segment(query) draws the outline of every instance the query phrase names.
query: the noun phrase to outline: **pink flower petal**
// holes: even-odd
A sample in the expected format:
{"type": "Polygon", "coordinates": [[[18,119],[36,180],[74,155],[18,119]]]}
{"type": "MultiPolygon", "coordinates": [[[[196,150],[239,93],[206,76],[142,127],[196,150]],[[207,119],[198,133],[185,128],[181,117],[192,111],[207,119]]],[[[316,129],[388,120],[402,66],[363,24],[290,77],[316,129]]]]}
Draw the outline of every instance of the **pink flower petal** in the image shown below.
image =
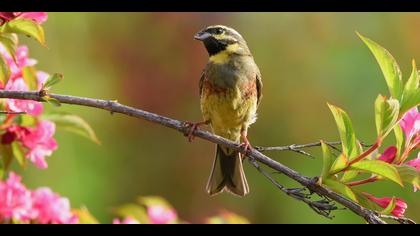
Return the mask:
{"type": "Polygon", "coordinates": [[[33,20],[39,24],[41,24],[48,20],[48,14],[45,12],[24,12],[19,15],[19,18],[29,19],[33,20]]]}
{"type": "Polygon", "coordinates": [[[28,133],[21,138],[21,140],[25,147],[29,149],[29,151],[25,156],[32,161],[38,168],[44,169],[48,167],[46,160],[45,162],[45,157],[50,156],[58,147],[56,140],[53,138],[55,131],[55,123],[45,120],[39,122],[36,128],[27,127],[28,133]]]}
{"type": "Polygon", "coordinates": [[[150,206],[147,208],[147,212],[149,217],[150,222],[153,224],[168,224],[172,223],[177,219],[177,215],[175,211],[175,210],[159,205],[153,205],[155,206],[150,206]]]}
{"type": "MultiPolygon", "coordinates": [[[[37,116],[41,114],[43,110],[43,105],[39,102],[27,100],[7,99],[6,104],[10,111],[17,112],[24,112],[30,115],[32,115],[37,116]]],[[[9,80],[5,88],[6,90],[23,91],[28,91],[29,89],[25,82],[23,78],[18,78],[14,80],[9,80]]]]}
{"type": "Polygon", "coordinates": [[[67,198],[63,198],[49,189],[44,187],[45,188],[40,188],[33,192],[32,196],[33,198],[33,207],[36,213],[36,222],[43,224],[72,224],[77,223],[77,217],[71,211],[70,203],[67,198]]]}
{"type": "MultiPolygon", "coordinates": [[[[393,215],[397,217],[403,217],[406,209],[408,207],[405,201],[400,198],[396,198],[396,203],[395,207],[391,213],[393,215]]],[[[387,197],[381,198],[377,198],[370,194],[366,193],[363,194],[369,198],[369,199],[373,201],[382,208],[385,209],[391,202],[393,198],[387,197]]]]}
{"type": "Polygon", "coordinates": [[[114,219],[113,222],[113,224],[141,224],[138,221],[130,217],[125,218],[122,222],[118,219],[114,219]]]}
{"type": "Polygon", "coordinates": [[[0,19],[4,20],[5,21],[10,21],[16,18],[27,19],[33,20],[39,24],[41,24],[45,22],[48,18],[48,16],[46,12],[0,12],[0,19]]]}
{"type": "Polygon", "coordinates": [[[396,157],[397,149],[395,146],[391,146],[386,149],[378,159],[379,160],[389,163],[392,163],[396,157]]]}
{"type": "Polygon", "coordinates": [[[420,114],[417,109],[417,107],[415,107],[407,112],[404,116],[400,123],[400,125],[404,132],[405,133],[407,142],[410,142],[412,138],[416,135],[419,135],[420,131],[420,114]]]}
{"type": "Polygon", "coordinates": [[[0,182],[0,220],[7,220],[14,219],[19,221],[26,222],[32,218],[33,216],[31,193],[21,182],[21,177],[12,172],[11,172],[7,181],[5,182],[0,182]]]}

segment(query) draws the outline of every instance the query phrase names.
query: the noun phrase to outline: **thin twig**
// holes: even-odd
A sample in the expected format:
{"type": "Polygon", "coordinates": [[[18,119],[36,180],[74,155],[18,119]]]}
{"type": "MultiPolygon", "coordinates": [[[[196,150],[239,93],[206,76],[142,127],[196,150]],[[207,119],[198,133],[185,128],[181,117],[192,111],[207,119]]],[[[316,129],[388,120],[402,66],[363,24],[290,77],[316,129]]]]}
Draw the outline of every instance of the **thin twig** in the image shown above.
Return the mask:
{"type": "MultiPolygon", "coordinates": [[[[268,157],[253,148],[247,152],[241,145],[206,131],[200,130],[195,130],[194,135],[208,141],[234,149],[246,154],[255,160],[285,175],[299,183],[310,191],[327,198],[333,200],[349,209],[366,220],[368,223],[377,224],[387,224],[379,216],[376,212],[369,210],[350,200],[319,184],[311,178],[307,177],[292,169],[268,157]]],[[[48,95],[62,103],[98,108],[114,113],[118,113],[138,118],[149,121],[153,123],[177,130],[185,135],[189,132],[189,126],[184,122],[159,115],[124,105],[114,101],[55,94],[48,95]]],[[[0,91],[0,98],[22,99],[25,100],[43,101],[42,95],[38,92],[8,91],[0,91]]]]}
{"type": "Polygon", "coordinates": [[[416,222],[411,219],[402,217],[399,217],[387,215],[380,215],[381,218],[386,219],[393,220],[401,224],[416,224],[416,222]]]}
{"type": "Polygon", "coordinates": [[[26,112],[19,112],[5,111],[0,111],[0,114],[13,114],[17,115],[26,114],[26,112]]]}
{"type": "Polygon", "coordinates": [[[290,189],[286,188],[277,181],[268,173],[263,169],[261,167],[255,159],[249,158],[249,162],[262,174],[272,183],[279,189],[286,194],[297,200],[305,203],[312,209],[317,213],[329,219],[332,219],[331,212],[338,209],[329,199],[325,198],[317,201],[313,201],[310,199],[312,194],[303,192],[306,191],[306,188],[296,188],[290,189]]]}
{"type": "MultiPolygon", "coordinates": [[[[321,142],[312,142],[314,143],[302,144],[294,144],[287,146],[283,146],[265,147],[256,147],[257,150],[261,152],[270,151],[291,151],[299,149],[315,147],[317,147],[321,146],[321,142]]],[[[341,145],[341,142],[339,141],[335,141],[337,142],[325,142],[326,144],[335,147],[333,146],[341,145]]]]}

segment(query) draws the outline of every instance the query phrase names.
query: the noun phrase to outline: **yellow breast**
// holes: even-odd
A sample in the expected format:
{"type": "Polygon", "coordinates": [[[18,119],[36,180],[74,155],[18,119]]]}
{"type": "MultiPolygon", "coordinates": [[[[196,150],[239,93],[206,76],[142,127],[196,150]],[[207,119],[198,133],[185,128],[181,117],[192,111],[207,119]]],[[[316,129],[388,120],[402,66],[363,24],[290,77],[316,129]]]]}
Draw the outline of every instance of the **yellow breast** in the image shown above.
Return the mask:
{"type": "Polygon", "coordinates": [[[240,131],[250,125],[255,121],[257,105],[257,98],[254,96],[245,98],[239,87],[231,89],[227,89],[224,91],[220,91],[208,90],[204,92],[201,98],[201,107],[203,114],[205,120],[210,120],[214,133],[232,140],[238,140],[240,136],[240,131]]]}

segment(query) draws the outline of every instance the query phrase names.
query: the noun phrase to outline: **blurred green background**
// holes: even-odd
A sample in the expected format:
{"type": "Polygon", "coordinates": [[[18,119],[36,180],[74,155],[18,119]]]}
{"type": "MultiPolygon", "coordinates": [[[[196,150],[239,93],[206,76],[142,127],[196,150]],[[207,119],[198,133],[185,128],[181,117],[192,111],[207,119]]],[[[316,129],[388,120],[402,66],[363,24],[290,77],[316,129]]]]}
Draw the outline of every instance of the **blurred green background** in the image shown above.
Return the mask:
{"type": "MultiPolygon", "coordinates": [[[[237,29],[245,38],[263,75],[264,97],[259,110],[259,120],[249,131],[251,141],[254,145],[265,146],[313,142],[321,139],[333,141],[339,139],[335,123],[325,103],[330,102],[344,108],[352,118],[358,137],[369,144],[375,137],[373,102],[379,93],[387,94],[386,86],[378,66],[367,48],[356,35],[356,30],[389,49],[401,66],[405,79],[409,75],[412,57],[420,59],[420,14],[412,13],[175,13],[50,13],[45,27],[49,50],[25,38],[22,42],[29,44],[31,57],[39,60],[38,69],[52,73],[59,72],[65,74],[65,80],[54,88],[54,92],[95,98],[116,99],[122,103],[182,120],[202,120],[199,106],[198,83],[200,74],[207,60],[207,54],[203,46],[192,38],[197,31],[210,24],[224,24],[237,29]]],[[[242,199],[226,194],[210,197],[204,192],[214,155],[214,145],[198,139],[192,143],[175,131],[143,121],[94,109],[64,105],[61,109],[80,115],[88,121],[96,131],[102,143],[98,145],[78,136],[59,130],[56,136],[60,148],[48,160],[50,167],[46,170],[39,170],[32,166],[24,174],[26,183],[31,187],[50,186],[59,193],[70,198],[73,207],[86,206],[101,222],[112,222],[112,208],[135,200],[139,195],[160,195],[173,204],[182,218],[195,223],[203,222],[204,218],[225,209],[241,214],[254,223],[364,223],[348,209],[334,212],[335,217],[332,221],[319,216],[305,205],[284,195],[246,162],[245,167],[252,194],[242,199]]],[[[370,192],[380,196],[401,196],[410,204],[406,215],[420,221],[420,202],[410,186],[402,190],[397,184],[379,184],[366,185],[370,192]]],[[[309,176],[316,176],[321,172],[321,158],[313,160],[290,152],[270,153],[271,157],[309,176]]],[[[288,187],[299,187],[296,183],[279,174],[278,180],[288,187]]],[[[311,151],[320,158],[318,149],[311,151]]]]}

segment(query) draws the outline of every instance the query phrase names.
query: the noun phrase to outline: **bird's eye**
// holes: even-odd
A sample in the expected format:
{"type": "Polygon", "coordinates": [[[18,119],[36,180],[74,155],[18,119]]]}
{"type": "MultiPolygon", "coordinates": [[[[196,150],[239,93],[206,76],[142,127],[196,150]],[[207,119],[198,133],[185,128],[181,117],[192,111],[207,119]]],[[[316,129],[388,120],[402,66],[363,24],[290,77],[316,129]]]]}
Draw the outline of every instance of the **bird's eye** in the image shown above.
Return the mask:
{"type": "Polygon", "coordinates": [[[224,33],[224,29],[220,28],[218,28],[215,30],[215,34],[219,35],[224,33]]]}

